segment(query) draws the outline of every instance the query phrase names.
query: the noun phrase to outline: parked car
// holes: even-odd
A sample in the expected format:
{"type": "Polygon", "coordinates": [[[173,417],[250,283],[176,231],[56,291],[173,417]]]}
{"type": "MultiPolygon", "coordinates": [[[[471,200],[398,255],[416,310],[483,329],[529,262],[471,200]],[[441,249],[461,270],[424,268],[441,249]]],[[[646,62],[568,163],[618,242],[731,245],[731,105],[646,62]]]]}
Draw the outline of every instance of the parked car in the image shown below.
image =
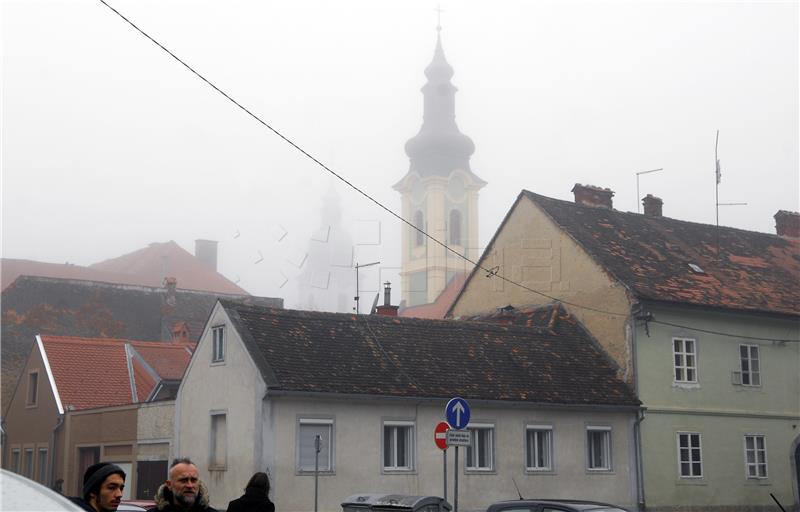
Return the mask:
{"type": "Polygon", "coordinates": [[[440,497],[434,496],[416,496],[393,494],[371,493],[363,493],[350,496],[341,504],[343,512],[450,512],[453,508],[447,501],[440,497]]]}
{"type": "Polygon", "coordinates": [[[120,504],[117,510],[119,512],[145,512],[156,509],[156,503],[152,500],[123,500],[120,504]]]}
{"type": "Polygon", "coordinates": [[[627,509],[615,505],[599,502],[579,500],[557,499],[519,499],[521,500],[506,501],[494,503],[487,508],[486,512],[627,512],[627,509]]]}
{"type": "Polygon", "coordinates": [[[0,503],[4,512],[24,511],[29,512],[61,511],[66,512],[83,512],[83,510],[63,496],[48,488],[23,476],[0,468],[0,503]]]}

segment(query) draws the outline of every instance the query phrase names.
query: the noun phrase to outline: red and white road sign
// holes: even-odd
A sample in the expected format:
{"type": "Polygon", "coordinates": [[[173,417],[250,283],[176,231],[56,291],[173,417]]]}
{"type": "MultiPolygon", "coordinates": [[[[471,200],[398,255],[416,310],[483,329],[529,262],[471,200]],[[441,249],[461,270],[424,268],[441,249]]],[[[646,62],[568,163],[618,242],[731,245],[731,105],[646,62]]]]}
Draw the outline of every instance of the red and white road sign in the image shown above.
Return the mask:
{"type": "Polygon", "coordinates": [[[434,440],[437,447],[442,450],[447,450],[447,444],[446,440],[447,436],[447,432],[450,428],[449,424],[445,422],[441,422],[436,425],[434,432],[434,440]]]}

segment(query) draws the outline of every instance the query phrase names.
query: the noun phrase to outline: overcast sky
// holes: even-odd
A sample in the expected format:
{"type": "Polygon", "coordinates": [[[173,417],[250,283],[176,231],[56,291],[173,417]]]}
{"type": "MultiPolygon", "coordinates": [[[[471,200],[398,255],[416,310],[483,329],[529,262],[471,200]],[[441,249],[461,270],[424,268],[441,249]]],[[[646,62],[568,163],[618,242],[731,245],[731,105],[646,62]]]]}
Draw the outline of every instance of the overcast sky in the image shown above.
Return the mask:
{"type": "MultiPolygon", "coordinates": [[[[664,199],[664,215],[707,224],[715,221],[714,143],[717,129],[722,167],[720,202],[745,202],[749,205],[721,207],[720,223],[745,229],[774,232],[774,212],[800,209],[798,164],[798,2],[481,2],[441,1],[444,51],[455,72],[457,123],[475,141],[472,170],[488,183],[480,195],[480,237],[485,244],[522,188],[570,201],[575,182],[613,188],[616,209],[636,212],[636,172],[662,167],[665,171],[640,177],[641,196],[651,193],[664,199]]],[[[2,256],[89,265],[158,242],[174,240],[191,252],[195,238],[220,240],[220,271],[252,293],[285,297],[289,306],[296,304],[292,282],[299,274],[311,240],[323,225],[319,206],[332,181],[328,174],[234,106],[96,0],[49,1],[24,0],[3,2],[2,183],[2,256]]],[[[399,210],[399,195],[391,188],[409,169],[403,146],[421,125],[423,70],[433,57],[437,2],[417,0],[374,1],[160,1],[107,0],[132,21],[268,123],[393,210],[399,210]]],[[[344,209],[343,224],[351,233],[360,263],[380,260],[382,269],[364,277],[368,288],[389,277],[399,263],[399,223],[346,187],[336,185],[344,209]],[[380,241],[372,228],[380,223],[380,241]]]]}

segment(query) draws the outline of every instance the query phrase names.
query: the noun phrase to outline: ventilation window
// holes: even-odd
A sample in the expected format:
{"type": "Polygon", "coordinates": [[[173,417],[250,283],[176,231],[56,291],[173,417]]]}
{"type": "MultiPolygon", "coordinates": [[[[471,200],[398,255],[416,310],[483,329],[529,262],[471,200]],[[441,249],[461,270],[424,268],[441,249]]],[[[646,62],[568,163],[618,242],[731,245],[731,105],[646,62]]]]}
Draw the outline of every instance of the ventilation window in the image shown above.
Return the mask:
{"type": "Polygon", "coordinates": [[[694,263],[689,263],[688,265],[693,272],[699,274],[705,274],[705,271],[698,265],[694,263]]]}

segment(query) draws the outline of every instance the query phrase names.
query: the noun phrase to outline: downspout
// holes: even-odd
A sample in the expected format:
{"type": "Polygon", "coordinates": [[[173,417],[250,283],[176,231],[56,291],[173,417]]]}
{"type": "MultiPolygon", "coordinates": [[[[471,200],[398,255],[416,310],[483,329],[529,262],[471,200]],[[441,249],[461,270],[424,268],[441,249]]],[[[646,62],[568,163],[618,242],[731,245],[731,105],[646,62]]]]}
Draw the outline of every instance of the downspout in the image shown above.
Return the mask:
{"type": "MultiPolygon", "coordinates": [[[[50,447],[51,445],[50,461],[49,482],[44,484],[51,488],[54,488],[56,475],[57,439],[57,432],[64,422],[64,414],[58,414],[57,421],[51,435],[51,440],[50,447]]],[[[59,492],[63,493],[63,489],[59,492]]]]}
{"type": "MultiPolygon", "coordinates": [[[[635,461],[636,471],[637,503],[637,508],[641,512],[646,510],[646,504],[644,484],[644,474],[642,452],[641,423],[645,417],[645,408],[640,406],[634,426],[635,461]]],[[[633,373],[634,394],[639,398],[637,353],[637,319],[643,308],[641,303],[634,303],[631,308],[630,322],[631,328],[631,361],[633,373]]]]}

